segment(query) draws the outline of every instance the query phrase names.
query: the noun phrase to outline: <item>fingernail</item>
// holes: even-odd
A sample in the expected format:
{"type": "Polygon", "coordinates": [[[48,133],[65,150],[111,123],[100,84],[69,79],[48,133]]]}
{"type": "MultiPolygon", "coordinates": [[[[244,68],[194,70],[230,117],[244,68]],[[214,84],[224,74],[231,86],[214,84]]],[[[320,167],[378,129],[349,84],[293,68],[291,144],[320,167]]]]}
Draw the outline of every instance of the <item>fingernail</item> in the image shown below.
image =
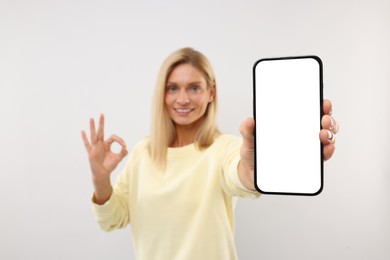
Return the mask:
{"type": "Polygon", "coordinates": [[[335,119],[334,122],[335,120],[335,124],[333,132],[337,134],[339,131],[339,125],[335,119]]]}
{"type": "Polygon", "coordinates": [[[328,130],[327,129],[328,135],[328,141],[329,139],[330,143],[334,143],[335,137],[336,136],[332,133],[334,132],[332,132],[328,130]]]}
{"type": "Polygon", "coordinates": [[[331,130],[331,132],[334,128],[334,121],[332,117],[330,116],[331,125],[329,130],[331,130]]]}

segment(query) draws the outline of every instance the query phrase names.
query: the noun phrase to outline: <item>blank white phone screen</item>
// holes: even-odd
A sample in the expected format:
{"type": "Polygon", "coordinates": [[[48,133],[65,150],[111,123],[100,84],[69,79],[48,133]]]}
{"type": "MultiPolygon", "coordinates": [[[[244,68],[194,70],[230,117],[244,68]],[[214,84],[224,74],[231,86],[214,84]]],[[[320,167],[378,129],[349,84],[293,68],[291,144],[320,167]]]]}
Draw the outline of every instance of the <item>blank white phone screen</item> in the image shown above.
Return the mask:
{"type": "Polygon", "coordinates": [[[322,148],[319,138],[319,133],[321,129],[322,103],[322,61],[316,56],[264,59],[257,62],[254,67],[254,116],[256,124],[255,131],[255,182],[257,190],[263,193],[294,195],[318,195],[323,189],[323,171],[322,148]]]}

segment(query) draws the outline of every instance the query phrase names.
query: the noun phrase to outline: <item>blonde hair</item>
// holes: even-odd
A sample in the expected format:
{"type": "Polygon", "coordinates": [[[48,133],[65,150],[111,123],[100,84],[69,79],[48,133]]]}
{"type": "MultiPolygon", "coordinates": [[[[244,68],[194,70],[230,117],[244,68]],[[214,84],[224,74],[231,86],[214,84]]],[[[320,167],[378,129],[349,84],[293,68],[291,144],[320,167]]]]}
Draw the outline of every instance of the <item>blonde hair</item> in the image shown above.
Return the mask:
{"type": "Polygon", "coordinates": [[[191,48],[183,48],[176,51],[166,58],[161,67],[158,76],[155,89],[152,112],[152,122],[151,137],[149,151],[152,159],[160,169],[164,170],[166,165],[167,150],[174,140],[176,134],[174,124],[169,115],[165,105],[165,100],[166,82],[171,72],[178,66],[182,64],[190,64],[200,71],[203,75],[206,81],[208,88],[214,88],[214,96],[213,101],[209,103],[204,116],[202,124],[195,138],[194,143],[198,149],[203,149],[208,147],[213,143],[216,136],[220,133],[216,125],[217,103],[217,92],[214,72],[208,59],[201,53],[191,48]]]}

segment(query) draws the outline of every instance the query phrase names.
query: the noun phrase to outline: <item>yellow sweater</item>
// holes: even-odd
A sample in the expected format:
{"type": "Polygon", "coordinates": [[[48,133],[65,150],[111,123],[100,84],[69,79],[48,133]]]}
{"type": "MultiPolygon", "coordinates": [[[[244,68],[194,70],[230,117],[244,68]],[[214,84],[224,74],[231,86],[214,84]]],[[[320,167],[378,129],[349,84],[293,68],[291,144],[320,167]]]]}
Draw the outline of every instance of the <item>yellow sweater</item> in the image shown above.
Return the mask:
{"type": "Polygon", "coordinates": [[[255,191],[249,191],[239,181],[237,170],[241,139],[231,135],[224,134],[219,136],[210,147],[204,150],[198,150],[193,144],[178,148],[168,148],[167,163],[167,169],[163,172],[156,169],[148,154],[148,148],[149,139],[145,139],[138,143],[131,153],[126,167],[118,177],[112,196],[104,205],[93,204],[96,219],[102,229],[108,231],[131,224],[132,235],[137,260],[224,260],[237,259],[233,236],[235,196],[256,198],[260,195],[255,191]]]}

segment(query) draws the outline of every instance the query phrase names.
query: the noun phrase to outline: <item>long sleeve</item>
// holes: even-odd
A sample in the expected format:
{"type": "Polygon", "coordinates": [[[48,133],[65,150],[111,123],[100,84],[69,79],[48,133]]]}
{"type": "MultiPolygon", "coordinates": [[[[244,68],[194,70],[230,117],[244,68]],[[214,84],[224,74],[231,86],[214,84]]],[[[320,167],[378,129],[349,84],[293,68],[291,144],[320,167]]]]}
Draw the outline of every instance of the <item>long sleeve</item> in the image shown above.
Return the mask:
{"type": "MultiPolygon", "coordinates": [[[[109,200],[103,205],[99,205],[93,202],[94,201],[92,198],[92,205],[96,220],[99,225],[103,230],[107,231],[111,231],[118,228],[123,228],[127,226],[130,222],[130,216],[128,204],[129,186],[129,172],[128,174],[129,167],[126,167],[119,175],[115,184],[113,188],[113,192],[109,200]]],[[[131,154],[128,164],[131,164],[132,156],[131,154]]]]}
{"type": "Polygon", "coordinates": [[[254,199],[259,197],[260,193],[256,191],[250,190],[245,187],[244,186],[239,179],[238,172],[238,166],[240,159],[240,150],[242,142],[240,138],[228,135],[226,135],[227,140],[225,149],[223,150],[222,171],[223,176],[222,179],[222,186],[226,192],[232,196],[236,196],[246,198],[252,198],[254,199]]]}
{"type": "Polygon", "coordinates": [[[121,197],[121,196],[114,191],[109,200],[103,205],[93,204],[93,210],[96,217],[96,220],[100,227],[105,231],[111,231],[118,228],[122,228],[128,225],[130,221],[128,212],[128,208],[126,204],[121,197]]]}

